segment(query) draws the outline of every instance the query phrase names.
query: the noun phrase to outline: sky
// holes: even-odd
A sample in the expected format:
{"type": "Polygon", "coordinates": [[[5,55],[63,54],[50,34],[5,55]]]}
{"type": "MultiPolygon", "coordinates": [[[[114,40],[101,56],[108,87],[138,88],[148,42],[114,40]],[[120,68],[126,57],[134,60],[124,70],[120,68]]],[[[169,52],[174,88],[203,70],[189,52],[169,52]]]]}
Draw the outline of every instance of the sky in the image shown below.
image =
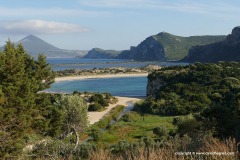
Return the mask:
{"type": "Polygon", "coordinates": [[[149,36],[157,34],[164,31],[176,35],[182,36],[205,35],[225,35],[230,34],[233,28],[240,25],[240,0],[200,0],[196,1],[190,0],[38,0],[0,0],[0,47],[9,39],[15,43],[28,35],[32,34],[57,47],[63,49],[89,50],[95,47],[105,49],[123,50],[128,49],[132,46],[136,46],[149,36]]]}

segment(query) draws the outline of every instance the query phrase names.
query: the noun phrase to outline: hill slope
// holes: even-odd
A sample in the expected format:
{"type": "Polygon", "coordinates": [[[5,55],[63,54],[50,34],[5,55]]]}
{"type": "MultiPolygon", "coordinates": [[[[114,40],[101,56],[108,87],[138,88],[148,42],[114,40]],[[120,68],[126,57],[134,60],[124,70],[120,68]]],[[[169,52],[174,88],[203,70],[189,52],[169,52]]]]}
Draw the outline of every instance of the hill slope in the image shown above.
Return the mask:
{"type": "Polygon", "coordinates": [[[162,61],[169,60],[176,60],[181,59],[187,55],[188,51],[192,46],[208,44],[221,41],[225,39],[227,37],[225,36],[197,36],[183,37],[170,34],[165,32],[161,32],[161,33],[151,36],[147,38],[136,47],[131,47],[130,50],[126,50],[121,53],[117,58],[131,59],[140,60],[158,60],[162,61]]]}
{"type": "Polygon", "coordinates": [[[102,59],[106,59],[115,58],[120,52],[121,54],[121,51],[109,50],[105,50],[98,48],[94,48],[88,52],[87,55],[86,55],[82,58],[87,58],[102,59]]]}
{"type": "MultiPolygon", "coordinates": [[[[48,43],[37,37],[33,35],[29,35],[16,43],[17,44],[21,43],[24,47],[26,51],[34,57],[37,57],[39,53],[43,53],[46,57],[71,57],[82,56],[87,53],[85,52],[87,51],[74,50],[76,51],[70,50],[66,50],[60,49],[48,43]]],[[[4,45],[3,47],[0,49],[4,49],[4,45]]]]}
{"type": "Polygon", "coordinates": [[[209,62],[228,61],[240,61],[240,27],[235,27],[230,35],[227,36],[226,40],[220,42],[207,45],[199,46],[194,47],[189,50],[189,54],[183,60],[183,61],[190,62],[197,62],[195,61],[204,62],[209,62]]]}

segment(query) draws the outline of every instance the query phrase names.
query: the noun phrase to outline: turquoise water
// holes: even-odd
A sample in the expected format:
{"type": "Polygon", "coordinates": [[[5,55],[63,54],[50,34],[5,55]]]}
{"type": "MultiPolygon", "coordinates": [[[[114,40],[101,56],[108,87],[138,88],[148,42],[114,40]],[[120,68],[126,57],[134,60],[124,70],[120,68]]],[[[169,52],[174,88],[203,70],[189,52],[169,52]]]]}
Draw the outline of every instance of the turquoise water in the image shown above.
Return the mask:
{"type": "Polygon", "coordinates": [[[50,89],[44,91],[53,92],[71,93],[74,91],[85,92],[83,91],[94,92],[98,92],[102,93],[106,92],[110,93],[114,96],[138,97],[142,97],[146,96],[147,77],[126,77],[122,78],[112,78],[92,79],[79,80],[65,81],[55,82],[50,89]]]}
{"type": "MultiPolygon", "coordinates": [[[[67,81],[57,82],[52,84],[51,88],[45,91],[51,92],[55,92],[72,93],[73,91],[86,92],[84,91],[93,92],[99,92],[101,93],[106,92],[110,93],[115,96],[139,97],[147,96],[146,95],[147,77],[127,77],[123,78],[115,78],[93,79],[79,80],[67,81]]],[[[146,62],[126,60],[116,59],[89,59],[67,58],[48,58],[47,60],[52,66],[53,70],[80,69],[106,68],[113,67],[117,67],[134,68],[146,66],[150,64],[152,65],[167,66],[183,65],[187,65],[189,63],[167,62],[146,62]]]]}

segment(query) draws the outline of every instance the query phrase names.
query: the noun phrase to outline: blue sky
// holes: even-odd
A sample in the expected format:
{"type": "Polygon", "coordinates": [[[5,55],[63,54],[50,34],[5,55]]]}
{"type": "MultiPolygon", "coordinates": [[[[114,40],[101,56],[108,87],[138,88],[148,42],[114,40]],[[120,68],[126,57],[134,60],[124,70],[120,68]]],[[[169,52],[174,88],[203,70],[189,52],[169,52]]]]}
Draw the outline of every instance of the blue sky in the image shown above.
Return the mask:
{"type": "Polygon", "coordinates": [[[228,35],[234,27],[240,25],[240,0],[199,0],[195,2],[191,0],[41,0],[37,1],[29,0],[0,0],[0,45],[4,45],[8,38],[15,42],[30,34],[35,35],[44,40],[62,49],[69,49],[90,50],[91,48],[98,47],[104,49],[114,49],[118,50],[129,49],[130,46],[135,46],[149,36],[163,31],[182,36],[201,35],[228,35]]]}

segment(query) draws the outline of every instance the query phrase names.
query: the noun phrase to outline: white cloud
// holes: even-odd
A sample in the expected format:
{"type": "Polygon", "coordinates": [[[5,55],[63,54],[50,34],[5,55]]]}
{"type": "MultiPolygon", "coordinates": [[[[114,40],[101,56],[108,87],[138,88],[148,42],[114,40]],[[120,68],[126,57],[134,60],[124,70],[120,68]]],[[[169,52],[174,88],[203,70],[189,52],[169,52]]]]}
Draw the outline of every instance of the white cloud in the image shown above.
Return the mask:
{"type": "Polygon", "coordinates": [[[68,33],[85,32],[90,31],[87,29],[75,24],[63,23],[53,21],[35,20],[28,20],[24,21],[4,21],[0,22],[0,31],[1,33],[12,34],[37,34],[56,33],[68,33]]]}
{"type": "Polygon", "coordinates": [[[131,9],[146,9],[167,10],[181,12],[190,13],[194,13],[212,15],[216,16],[217,15],[222,16],[223,14],[232,15],[236,16],[236,14],[240,14],[240,6],[237,6],[227,2],[227,3],[222,0],[204,1],[198,2],[200,1],[184,0],[176,0],[172,1],[158,0],[79,0],[79,4],[86,5],[92,7],[112,8],[131,9]]]}

